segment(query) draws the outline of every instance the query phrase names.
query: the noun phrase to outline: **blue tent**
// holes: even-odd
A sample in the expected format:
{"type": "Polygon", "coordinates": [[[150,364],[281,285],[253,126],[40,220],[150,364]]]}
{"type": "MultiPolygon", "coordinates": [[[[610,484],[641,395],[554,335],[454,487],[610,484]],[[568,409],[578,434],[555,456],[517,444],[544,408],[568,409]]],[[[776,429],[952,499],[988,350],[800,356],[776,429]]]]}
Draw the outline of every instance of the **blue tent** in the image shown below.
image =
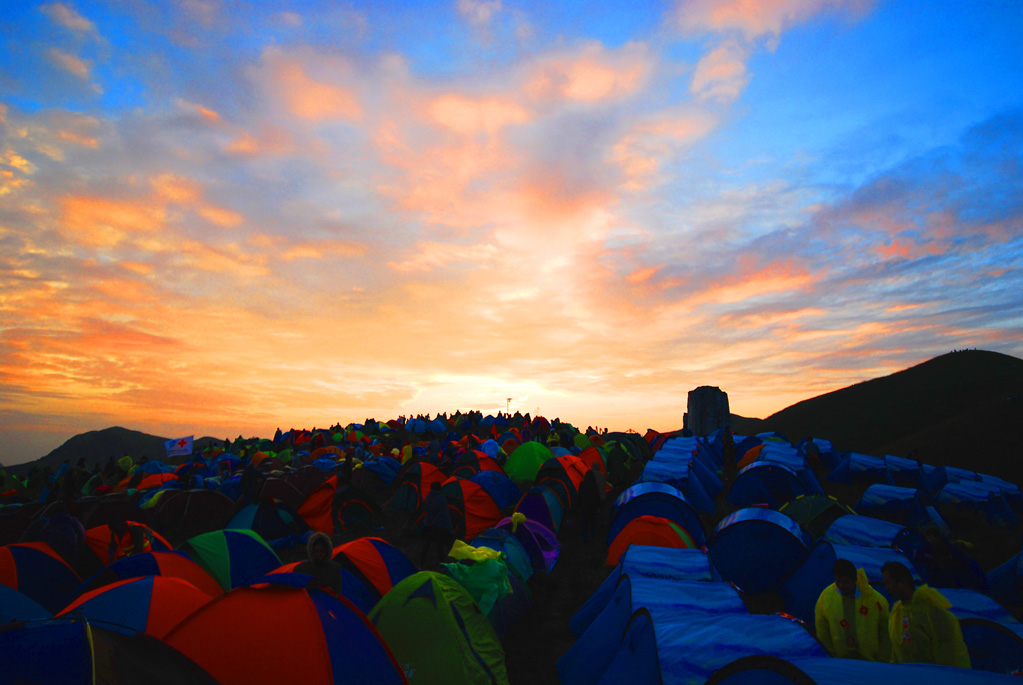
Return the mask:
{"type": "Polygon", "coordinates": [[[886,464],[891,481],[898,486],[916,488],[922,485],[921,481],[923,473],[921,467],[916,461],[906,458],[889,455],[885,455],[884,459],[886,464]]]}
{"type": "Polygon", "coordinates": [[[1023,672],[1023,639],[1017,631],[1006,625],[983,618],[961,618],[959,622],[964,640],[970,655],[971,669],[1003,674],[1015,674],[1023,672]]]}
{"type": "Polygon", "coordinates": [[[808,493],[796,473],[785,465],[758,460],[746,466],[738,473],[726,498],[727,503],[739,508],[748,507],[759,504],[764,504],[774,509],[780,508],[783,504],[808,493]]]}
{"type": "Polygon", "coordinates": [[[838,464],[825,478],[830,481],[838,483],[862,485],[877,483],[893,484],[885,460],[881,458],[853,452],[842,452],[838,464]]]}
{"type": "Polygon", "coordinates": [[[622,555],[618,564],[604,581],[572,617],[569,625],[574,635],[580,636],[611,600],[622,576],[639,579],[651,579],[670,582],[721,581],[720,577],[714,569],[706,552],[701,550],[636,545],[628,548],[622,555]]]}
{"type": "Polygon", "coordinates": [[[494,500],[498,507],[503,510],[519,501],[523,493],[510,477],[499,471],[481,471],[469,479],[481,486],[494,500]]]}
{"type": "Polygon", "coordinates": [[[867,547],[891,547],[897,536],[907,528],[897,524],[862,515],[850,514],[837,519],[828,529],[822,539],[836,544],[855,545],[867,547]]]}
{"type": "Polygon", "coordinates": [[[942,588],[940,591],[952,605],[951,610],[959,619],[974,618],[981,618],[1003,624],[1018,626],[1023,625],[1003,606],[986,594],[971,589],[955,588],[942,588]]]}
{"type": "Polygon", "coordinates": [[[650,515],[668,519],[676,523],[689,533],[695,544],[702,547],[707,541],[698,513],[689,503],[681,491],[664,483],[644,482],[632,485],[620,494],[614,504],[614,513],[608,531],[606,540],[608,546],[628,523],[639,516],[650,515]]]}
{"type": "Polygon", "coordinates": [[[668,462],[652,460],[647,462],[638,482],[660,482],[669,484],[683,492],[691,505],[700,513],[712,513],[716,510],[714,501],[706,491],[698,478],[691,475],[688,462],[679,461],[673,462],[668,462]]]}
{"type": "Polygon", "coordinates": [[[524,494],[516,505],[515,511],[521,513],[531,520],[536,521],[556,534],[558,533],[563,516],[561,501],[554,492],[545,486],[534,486],[524,494]]]}
{"type": "Polygon", "coordinates": [[[735,660],[719,670],[706,681],[706,685],[844,685],[920,683],[931,685],[979,685],[1017,682],[1014,678],[981,671],[918,663],[895,664],[849,659],[819,658],[799,658],[787,659],[776,656],[754,656],[735,660]]]}
{"type": "Polygon", "coordinates": [[[992,598],[1018,615],[1023,611],[1023,553],[1018,553],[1011,558],[987,574],[987,579],[989,586],[989,593],[992,598]]]}
{"type": "Polygon", "coordinates": [[[917,503],[916,489],[883,484],[872,484],[866,489],[854,508],[860,514],[903,526],[908,525],[917,503]]]}
{"type": "Polygon", "coordinates": [[[947,482],[935,496],[937,504],[959,511],[974,511],[983,513],[990,523],[1009,530],[1019,525],[1019,521],[1008,502],[1002,494],[1002,488],[995,484],[986,483],[982,481],[947,482]]]}
{"type": "Polygon", "coordinates": [[[810,539],[797,523],[787,516],[773,510],[758,508],[745,508],[737,511],[723,519],[716,528],[708,545],[711,561],[724,579],[734,583],[743,591],[755,594],[775,589],[794,571],[801,565],[809,553],[810,539]]]}

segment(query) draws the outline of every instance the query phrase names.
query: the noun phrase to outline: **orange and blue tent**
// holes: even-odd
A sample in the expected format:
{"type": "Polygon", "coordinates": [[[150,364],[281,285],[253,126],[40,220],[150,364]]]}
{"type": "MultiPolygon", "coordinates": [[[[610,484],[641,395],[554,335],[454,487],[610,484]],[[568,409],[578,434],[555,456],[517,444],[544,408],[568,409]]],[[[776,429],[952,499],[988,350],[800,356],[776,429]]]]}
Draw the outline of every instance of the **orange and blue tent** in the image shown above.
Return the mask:
{"type": "Polygon", "coordinates": [[[81,582],[81,578],[53,549],[50,545],[44,542],[14,543],[0,548],[0,584],[7,586],[19,591],[51,612],[59,611],[66,603],[68,597],[81,582]]]}
{"type": "Polygon", "coordinates": [[[161,640],[176,626],[190,615],[213,600],[211,596],[203,592],[185,580],[168,576],[147,576],[118,581],[112,584],[87,592],[65,607],[57,616],[80,612],[92,622],[110,630],[131,634],[145,633],[161,640]]]}
{"type": "Polygon", "coordinates": [[[675,548],[693,549],[698,548],[689,533],[675,522],[665,518],[651,515],[644,515],[633,519],[618,533],[609,546],[605,564],[611,566],[617,565],[622,554],[631,545],[640,545],[675,548]]]}
{"type": "Polygon", "coordinates": [[[420,507],[433,482],[443,483],[448,477],[440,468],[428,462],[418,461],[403,468],[397,479],[397,487],[393,495],[387,502],[387,508],[398,512],[413,512],[420,507]]]}
{"type": "Polygon", "coordinates": [[[182,550],[208,572],[226,592],[234,588],[245,585],[279,567],[281,563],[276,554],[257,533],[249,530],[221,530],[207,533],[191,538],[182,546],[182,550]]]}
{"type": "Polygon", "coordinates": [[[547,460],[538,471],[536,478],[536,484],[545,486],[555,493],[561,502],[564,511],[570,510],[575,506],[578,495],[578,489],[590,467],[584,460],[575,455],[567,454],[547,460]]]}
{"type": "Polygon", "coordinates": [[[347,600],[321,590],[307,588],[308,575],[281,573],[260,578],[253,584],[238,587],[194,613],[167,636],[165,642],[206,670],[223,685],[248,685],[259,682],[298,682],[323,683],[342,682],[402,685],[407,683],[405,676],[387,645],[363,613],[347,600]],[[230,645],[225,643],[225,636],[230,636],[230,645]]]}
{"type": "Polygon", "coordinates": [[[372,588],[382,597],[397,583],[418,571],[412,562],[399,550],[381,538],[373,537],[363,537],[343,544],[335,549],[333,558],[354,575],[372,588]]]}
{"type": "Polygon", "coordinates": [[[443,484],[442,489],[453,515],[452,519],[457,537],[464,539],[470,539],[499,522],[503,513],[488,491],[480,485],[470,480],[451,478],[443,484]]]}
{"type": "Polygon", "coordinates": [[[450,476],[468,479],[481,472],[492,471],[503,473],[505,472],[494,458],[481,450],[469,450],[459,455],[454,461],[452,465],[452,469],[449,473],[450,476]]]}
{"type": "Polygon", "coordinates": [[[220,596],[224,591],[208,572],[182,552],[172,551],[157,551],[132,555],[115,561],[85,580],[74,593],[75,597],[110,584],[123,580],[155,575],[180,578],[187,581],[213,598],[220,596]]]}
{"type": "MultiPolygon", "coordinates": [[[[111,535],[109,525],[102,525],[86,529],[86,543],[95,556],[104,564],[109,563],[109,546],[111,535]]],[[[152,534],[151,546],[154,551],[169,551],[173,549],[169,541],[160,534],[151,528],[152,534]]]]}
{"type": "Polygon", "coordinates": [[[11,623],[0,634],[0,661],[3,665],[2,678],[4,682],[67,683],[122,685],[133,683],[188,683],[198,685],[216,685],[216,681],[189,659],[162,642],[145,634],[125,635],[92,624],[81,614],[48,620],[11,623]]]}

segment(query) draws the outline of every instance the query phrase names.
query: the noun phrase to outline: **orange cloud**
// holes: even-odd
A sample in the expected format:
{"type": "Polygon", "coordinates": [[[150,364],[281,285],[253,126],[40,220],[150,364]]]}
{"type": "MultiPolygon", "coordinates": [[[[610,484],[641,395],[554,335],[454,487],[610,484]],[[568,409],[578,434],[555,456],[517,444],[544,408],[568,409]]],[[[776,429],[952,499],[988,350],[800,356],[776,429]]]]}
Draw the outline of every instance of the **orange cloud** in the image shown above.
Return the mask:
{"type": "Polygon", "coordinates": [[[69,237],[82,244],[98,247],[113,247],[131,234],[155,232],[163,226],[167,216],[163,206],[156,206],[147,200],[118,200],[88,196],[64,196],[59,202],[61,213],[60,222],[71,233],[69,237]]]}
{"type": "Polygon", "coordinates": [[[150,184],[157,198],[170,202],[179,203],[194,203],[202,196],[202,190],[198,184],[185,178],[171,174],[163,174],[151,180],[150,184]]]}
{"type": "Polygon", "coordinates": [[[637,124],[613,146],[612,157],[624,174],[624,185],[627,190],[638,191],[654,182],[662,164],[675,156],[687,146],[706,136],[718,122],[710,114],[693,110],[674,110],[661,113],[637,124]]]}
{"type": "Polygon", "coordinates": [[[642,283],[647,281],[659,271],[663,267],[659,266],[654,266],[630,273],[626,277],[627,282],[634,284],[642,283]]]}
{"type": "Polygon", "coordinates": [[[282,257],[286,262],[301,258],[310,259],[324,259],[329,257],[344,258],[350,258],[364,255],[367,251],[367,246],[357,243],[341,241],[322,240],[324,241],[309,241],[296,244],[291,244],[284,250],[282,257]]]}
{"type": "Polygon", "coordinates": [[[204,205],[197,209],[198,213],[210,222],[218,226],[225,228],[234,228],[244,222],[244,216],[241,214],[232,210],[211,205],[204,205]]]}
{"type": "Polygon", "coordinates": [[[338,119],[354,120],[362,117],[362,110],[355,96],[348,89],[311,79],[298,62],[289,61],[276,64],[274,71],[275,86],[279,88],[289,112],[295,116],[305,120],[320,121],[338,119]]]}
{"type": "Polygon", "coordinates": [[[588,103],[625,98],[633,94],[646,83],[652,69],[651,59],[644,45],[630,42],[615,52],[607,52],[600,43],[593,42],[583,48],[580,54],[556,56],[547,59],[533,67],[524,87],[525,93],[535,100],[560,99],[588,103]]]}
{"type": "Polygon", "coordinates": [[[429,112],[432,119],[439,124],[463,135],[474,135],[482,132],[491,135],[508,125],[526,123],[532,119],[531,113],[510,99],[497,97],[481,98],[472,98],[453,94],[439,97],[429,104],[429,112]]]}
{"type": "Polygon", "coordinates": [[[425,242],[417,244],[419,252],[411,257],[402,261],[390,261],[386,264],[393,269],[404,272],[423,271],[429,271],[445,267],[455,262],[472,262],[481,263],[487,261],[496,255],[497,249],[491,245],[481,245],[477,246],[444,244],[435,242],[425,242]]]}
{"type": "Polygon", "coordinates": [[[743,273],[728,279],[724,283],[713,285],[689,298],[686,302],[691,305],[714,303],[721,304],[730,304],[770,294],[783,293],[789,291],[803,291],[810,288],[817,280],[806,269],[796,267],[792,262],[770,264],[759,268],[752,263],[745,265],[750,273],[743,273]]]}

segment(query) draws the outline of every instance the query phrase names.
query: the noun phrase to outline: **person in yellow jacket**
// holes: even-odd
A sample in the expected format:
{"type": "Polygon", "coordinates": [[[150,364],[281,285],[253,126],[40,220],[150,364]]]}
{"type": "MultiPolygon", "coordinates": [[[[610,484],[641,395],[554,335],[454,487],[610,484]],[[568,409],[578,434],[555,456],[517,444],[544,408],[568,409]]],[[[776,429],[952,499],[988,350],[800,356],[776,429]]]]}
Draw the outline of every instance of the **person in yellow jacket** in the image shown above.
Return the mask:
{"type": "Polygon", "coordinates": [[[889,606],[887,600],[870,586],[864,569],[858,569],[847,559],[837,559],[833,566],[834,583],[830,585],[821,593],[815,608],[815,625],[817,638],[830,656],[888,662],[891,655],[891,645],[888,627],[889,606]]]}
{"type": "Polygon", "coordinates": [[[916,587],[911,573],[905,565],[897,562],[888,562],[881,567],[886,589],[891,596],[898,600],[892,609],[889,621],[889,632],[892,645],[892,661],[896,663],[919,662],[967,668],[971,667],[969,654],[963,638],[958,619],[948,610],[951,604],[942,594],[926,585],[916,587]]]}

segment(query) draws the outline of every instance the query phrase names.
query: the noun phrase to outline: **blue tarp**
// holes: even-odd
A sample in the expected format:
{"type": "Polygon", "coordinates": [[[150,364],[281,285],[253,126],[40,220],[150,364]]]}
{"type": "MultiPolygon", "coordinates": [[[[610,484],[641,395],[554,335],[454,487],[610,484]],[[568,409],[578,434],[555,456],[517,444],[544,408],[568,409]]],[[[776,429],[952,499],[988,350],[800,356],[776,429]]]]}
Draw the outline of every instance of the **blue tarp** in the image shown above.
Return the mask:
{"type": "Polygon", "coordinates": [[[883,484],[872,484],[864,492],[854,509],[862,515],[886,521],[903,526],[908,525],[916,504],[916,489],[883,484]]]}
{"type": "Polygon", "coordinates": [[[894,540],[906,527],[867,516],[850,514],[837,519],[829,528],[823,537],[824,540],[837,544],[856,545],[867,547],[891,547],[894,540]]]}

